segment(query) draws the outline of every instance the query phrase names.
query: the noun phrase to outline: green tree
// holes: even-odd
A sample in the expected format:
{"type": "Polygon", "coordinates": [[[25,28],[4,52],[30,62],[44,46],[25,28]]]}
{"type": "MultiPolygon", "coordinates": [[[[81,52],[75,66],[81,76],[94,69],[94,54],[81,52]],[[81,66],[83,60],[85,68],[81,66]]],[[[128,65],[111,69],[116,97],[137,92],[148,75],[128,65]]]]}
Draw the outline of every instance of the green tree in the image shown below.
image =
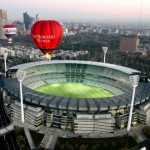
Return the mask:
{"type": "Polygon", "coordinates": [[[129,150],[127,147],[123,147],[118,150],[129,150]]]}
{"type": "Polygon", "coordinates": [[[79,150],[86,150],[86,147],[83,143],[79,148],[79,150]]]}
{"type": "Polygon", "coordinates": [[[23,128],[22,128],[15,126],[14,128],[16,136],[16,142],[20,149],[20,150],[24,150],[26,146],[27,142],[26,144],[26,137],[24,136],[24,132],[23,128]]]}
{"type": "Polygon", "coordinates": [[[91,150],[97,150],[97,145],[93,145],[91,148],[91,150]]]}
{"type": "Polygon", "coordinates": [[[26,146],[26,140],[24,136],[22,135],[18,135],[16,138],[17,145],[19,146],[20,150],[24,150],[26,146]]]}
{"type": "Polygon", "coordinates": [[[65,150],[65,145],[63,144],[60,145],[60,150],[65,150]]]}

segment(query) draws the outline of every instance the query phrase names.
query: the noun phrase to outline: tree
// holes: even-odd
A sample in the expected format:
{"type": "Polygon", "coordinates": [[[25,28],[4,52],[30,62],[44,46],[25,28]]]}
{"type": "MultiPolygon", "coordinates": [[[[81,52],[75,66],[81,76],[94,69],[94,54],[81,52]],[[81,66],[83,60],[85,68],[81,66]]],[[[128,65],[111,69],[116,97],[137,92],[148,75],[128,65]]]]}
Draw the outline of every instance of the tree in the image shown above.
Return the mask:
{"type": "Polygon", "coordinates": [[[24,136],[22,135],[18,135],[16,138],[17,145],[19,146],[20,150],[24,150],[26,146],[26,140],[24,136]]]}
{"type": "Polygon", "coordinates": [[[130,150],[126,147],[121,147],[123,148],[119,149],[120,150],[130,150]]]}
{"type": "Polygon", "coordinates": [[[79,148],[79,150],[86,150],[86,147],[83,143],[79,148]]]}
{"type": "Polygon", "coordinates": [[[97,150],[97,146],[95,145],[94,144],[91,148],[91,150],[97,150]]]}
{"type": "Polygon", "coordinates": [[[20,150],[24,150],[26,146],[26,139],[24,135],[24,131],[23,128],[22,128],[15,126],[14,128],[16,136],[16,142],[20,149],[20,150]]]}

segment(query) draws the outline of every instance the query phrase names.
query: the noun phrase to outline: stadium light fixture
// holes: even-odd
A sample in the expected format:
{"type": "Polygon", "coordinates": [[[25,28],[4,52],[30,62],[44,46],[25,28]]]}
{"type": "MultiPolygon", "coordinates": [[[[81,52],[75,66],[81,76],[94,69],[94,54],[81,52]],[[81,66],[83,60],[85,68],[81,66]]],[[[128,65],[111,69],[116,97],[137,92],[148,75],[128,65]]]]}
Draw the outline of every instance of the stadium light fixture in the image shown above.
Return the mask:
{"type": "Polygon", "coordinates": [[[139,75],[134,75],[129,77],[133,87],[132,98],[131,103],[129,116],[127,128],[127,132],[129,132],[131,127],[132,114],[134,102],[135,94],[136,87],[138,86],[139,80],[139,75]]]}
{"type": "Polygon", "coordinates": [[[18,70],[16,74],[17,78],[20,83],[20,93],[21,107],[21,118],[23,124],[24,122],[24,114],[23,101],[22,88],[22,81],[24,80],[26,73],[27,72],[23,71],[18,70]]]}
{"type": "Polygon", "coordinates": [[[4,58],[5,71],[5,79],[6,77],[7,66],[6,62],[8,55],[8,53],[6,51],[3,56],[4,58]]]}
{"type": "Polygon", "coordinates": [[[106,55],[108,48],[109,47],[102,47],[102,49],[104,53],[104,64],[106,60],[106,55]]]}

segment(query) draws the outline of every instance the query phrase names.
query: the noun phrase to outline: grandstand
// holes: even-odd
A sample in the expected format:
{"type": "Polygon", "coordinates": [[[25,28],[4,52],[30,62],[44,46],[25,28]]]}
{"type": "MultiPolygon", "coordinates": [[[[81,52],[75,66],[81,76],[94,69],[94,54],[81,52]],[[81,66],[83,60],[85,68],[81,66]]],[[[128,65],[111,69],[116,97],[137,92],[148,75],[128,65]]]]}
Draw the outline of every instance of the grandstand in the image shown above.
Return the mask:
{"type": "MultiPolygon", "coordinates": [[[[23,82],[23,96],[25,105],[28,105],[32,107],[39,107],[43,109],[42,114],[46,120],[46,126],[49,127],[51,126],[61,128],[73,128],[75,133],[108,132],[113,132],[116,125],[118,128],[122,128],[126,127],[131,100],[132,94],[132,87],[129,78],[130,75],[137,74],[141,76],[139,85],[136,89],[135,101],[134,106],[134,113],[136,117],[133,117],[132,125],[136,125],[141,118],[137,115],[142,113],[137,112],[137,107],[144,111],[149,111],[148,110],[141,107],[145,103],[150,103],[150,83],[148,83],[148,79],[139,71],[125,67],[120,66],[111,64],[85,61],[62,60],[64,61],[46,61],[34,62],[20,65],[9,68],[7,72],[7,78],[4,83],[4,96],[6,100],[6,103],[11,103],[12,111],[16,105],[14,105],[15,101],[20,102],[19,95],[19,84],[16,78],[16,71],[21,70],[26,71],[26,76],[23,82]],[[111,97],[97,98],[75,98],[60,96],[53,95],[41,93],[35,90],[37,88],[45,85],[54,84],[58,84],[61,83],[78,83],[82,84],[95,86],[109,91],[115,95],[111,97]],[[83,126],[86,128],[82,131],[83,126]],[[86,121],[89,123],[85,125],[86,121]]],[[[25,120],[31,120],[25,117],[25,120]]],[[[39,125],[38,123],[34,123],[35,125],[39,125]]],[[[13,118],[16,116],[12,114],[13,118]]],[[[27,116],[31,116],[31,114],[27,116]]]]}

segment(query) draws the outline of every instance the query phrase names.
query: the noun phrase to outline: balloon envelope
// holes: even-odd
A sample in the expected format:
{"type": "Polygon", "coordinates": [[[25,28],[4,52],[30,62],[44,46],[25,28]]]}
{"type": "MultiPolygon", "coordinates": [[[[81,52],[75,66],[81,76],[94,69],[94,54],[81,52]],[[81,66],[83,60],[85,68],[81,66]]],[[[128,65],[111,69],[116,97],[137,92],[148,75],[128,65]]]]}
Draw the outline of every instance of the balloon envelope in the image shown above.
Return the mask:
{"type": "Polygon", "coordinates": [[[5,25],[3,28],[5,36],[8,38],[8,43],[12,43],[11,40],[12,42],[12,37],[15,35],[17,30],[16,31],[16,26],[14,25],[5,25]]]}
{"type": "Polygon", "coordinates": [[[32,25],[31,32],[31,37],[34,42],[39,49],[43,52],[45,56],[47,55],[51,55],[52,51],[58,46],[62,39],[63,35],[63,29],[60,23],[54,20],[41,20],[36,22],[32,25]]]}

